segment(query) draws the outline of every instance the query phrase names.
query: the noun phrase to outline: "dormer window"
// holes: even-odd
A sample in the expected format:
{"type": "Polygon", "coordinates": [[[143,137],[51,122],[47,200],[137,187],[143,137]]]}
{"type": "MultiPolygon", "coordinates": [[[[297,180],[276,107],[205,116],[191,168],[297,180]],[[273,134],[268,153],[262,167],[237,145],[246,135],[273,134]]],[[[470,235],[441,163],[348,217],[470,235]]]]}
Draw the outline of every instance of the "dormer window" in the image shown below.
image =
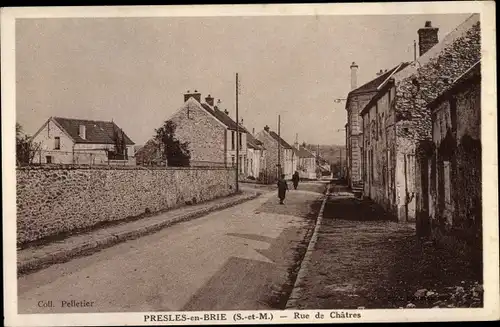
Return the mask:
{"type": "Polygon", "coordinates": [[[79,135],[82,139],[86,139],[86,126],[84,125],[79,125],[79,135]]]}

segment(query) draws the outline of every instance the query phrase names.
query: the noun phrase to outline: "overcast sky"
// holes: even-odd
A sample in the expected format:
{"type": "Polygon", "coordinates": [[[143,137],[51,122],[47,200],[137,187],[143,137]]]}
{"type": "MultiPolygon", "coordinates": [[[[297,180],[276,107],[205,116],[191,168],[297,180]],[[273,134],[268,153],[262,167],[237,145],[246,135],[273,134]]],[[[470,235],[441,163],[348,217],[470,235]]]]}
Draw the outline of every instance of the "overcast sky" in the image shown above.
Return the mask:
{"type": "Polygon", "coordinates": [[[334,103],[334,98],[345,98],[350,88],[350,64],[354,61],[359,65],[358,86],[374,78],[380,69],[389,69],[403,61],[413,61],[413,40],[418,40],[417,30],[429,19],[439,30],[440,40],[470,15],[392,15],[388,16],[305,16],[253,17],[77,18],[27,19],[17,20],[16,33],[17,121],[22,124],[26,132],[32,134],[51,116],[100,120],[113,120],[139,145],[148,140],[158,126],[182,105],[185,91],[197,89],[204,97],[209,93],[216,99],[220,98],[224,109],[228,109],[233,119],[235,114],[235,72],[239,73],[241,82],[240,113],[246,127],[260,131],[266,124],[276,130],[278,113],[281,115],[283,137],[290,143],[294,143],[296,132],[300,142],[327,144],[344,144],[344,131],[336,131],[343,128],[346,122],[345,103],[334,103]]]}

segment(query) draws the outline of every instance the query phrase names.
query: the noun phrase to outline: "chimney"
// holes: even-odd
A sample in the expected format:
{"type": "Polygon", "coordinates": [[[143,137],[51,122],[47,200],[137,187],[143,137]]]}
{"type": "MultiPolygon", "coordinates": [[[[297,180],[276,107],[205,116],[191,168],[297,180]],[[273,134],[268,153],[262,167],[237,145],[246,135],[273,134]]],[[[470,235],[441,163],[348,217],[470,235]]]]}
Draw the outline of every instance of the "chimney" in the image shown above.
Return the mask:
{"type": "Polygon", "coordinates": [[[84,125],[79,125],[79,135],[82,139],[86,139],[86,126],[84,125]]]}
{"type": "Polygon", "coordinates": [[[221,102],[220,98],[219,100],[218,98],[217,105],[214,106],[215,111],[216,110],[219,110],[221,102]]]}
{"type": "Polygon", "coordinates": [[[440,29],[432,27],[432,25],[431,21],[426,21],[425,26],[425,27],[418,30],[419,40],[419,56],[422,56],[424,54],[435,45],[439,43],[438,36],[438,30],[440,29]]]}
{"type": "Polygon", "coordinates": [[[380,70],[376,75],[376,76],[380,76],[384,74],[384,72],[381,68],[380,70]]]}
{"type": "Polygon", "coordinates": [[[268,125],[267,124],[264,128],[265,131],[268,132],[269,132],[270,129],[268,125]]]}
{"type": "Polygon", "coordinates": [[[210,93],[205,99],[206,103],[210,106],[213,107],[214,105],[214,98],[210,96],[210,93]]]}
{"type": "Polygon", "coordinates": [[[353,61],[350,67],[351,71],[351,90],[353,90],[357,88],[357,75],[358,65],[354,62],[353,61]]]}
{"type": "Polygon", "coordinates": [[[201,102],[201,94],[196,90],[192,93],[188,90],[186,94],[184,94],[184,102],[185,102],[191,97],[192,97],[199,102],[201,102]]]}
{"type": "Polygon", "coordinates": [[[225,108],[224,113],[227,115],[229,115],[229,111],[226,109],[225,108]]]}
{"type": "Polygon", "coordinates": [[[255,128],[252,128],[252,135],[255,135],[255,128]]]}

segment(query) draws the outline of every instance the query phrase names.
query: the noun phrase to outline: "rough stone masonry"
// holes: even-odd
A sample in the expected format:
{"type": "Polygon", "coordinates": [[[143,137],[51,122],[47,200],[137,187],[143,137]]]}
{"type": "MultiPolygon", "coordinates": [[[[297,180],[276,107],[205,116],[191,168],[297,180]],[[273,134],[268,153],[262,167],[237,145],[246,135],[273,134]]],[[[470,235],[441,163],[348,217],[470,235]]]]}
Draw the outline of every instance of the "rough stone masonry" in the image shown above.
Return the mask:
{"type": "Polygon", "coordinates": [[[62,233],[90,227],[102,222],[121,220],[125,218],[138,216],[147,212],[155,212],[180,206],[205,201],[235,193],[235,170],[223,168],[203,168],[195,169],[191,168],[171,169],[160,168],[100,167],[24,167],[17,169],[17,243],[21,244],[62,233]]]}

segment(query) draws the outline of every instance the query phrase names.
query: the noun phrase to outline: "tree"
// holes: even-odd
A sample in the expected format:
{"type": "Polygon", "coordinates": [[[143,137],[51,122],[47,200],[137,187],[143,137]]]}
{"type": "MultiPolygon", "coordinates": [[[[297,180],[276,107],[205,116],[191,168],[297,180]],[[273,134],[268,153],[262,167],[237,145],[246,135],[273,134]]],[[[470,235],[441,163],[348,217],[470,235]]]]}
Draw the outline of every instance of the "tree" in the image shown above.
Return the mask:
{"type": "Polygon", "coordinates": [[[35,142],[33,142],[32,137],[23,133],[23,127],[18,123],[16,123],[16,159],[17,165],[26,165],[32,164],[35,156],[40,150],[42,144],[35,142]]]}
{"type": "Polygon", "coordinates": [[[186,142],[182,143],[175,138],[175,134],[176,126],[174,122],[170,121],[165,121],[163,126],[155,130],[156,133],[155,138],[161,145],[162,149],[162,156],[164,160],[166,160],[168,166],[177,167],[182,167],[189,166],[191,157],[190,152],[188,147],[190,143],[186,142]]]}

